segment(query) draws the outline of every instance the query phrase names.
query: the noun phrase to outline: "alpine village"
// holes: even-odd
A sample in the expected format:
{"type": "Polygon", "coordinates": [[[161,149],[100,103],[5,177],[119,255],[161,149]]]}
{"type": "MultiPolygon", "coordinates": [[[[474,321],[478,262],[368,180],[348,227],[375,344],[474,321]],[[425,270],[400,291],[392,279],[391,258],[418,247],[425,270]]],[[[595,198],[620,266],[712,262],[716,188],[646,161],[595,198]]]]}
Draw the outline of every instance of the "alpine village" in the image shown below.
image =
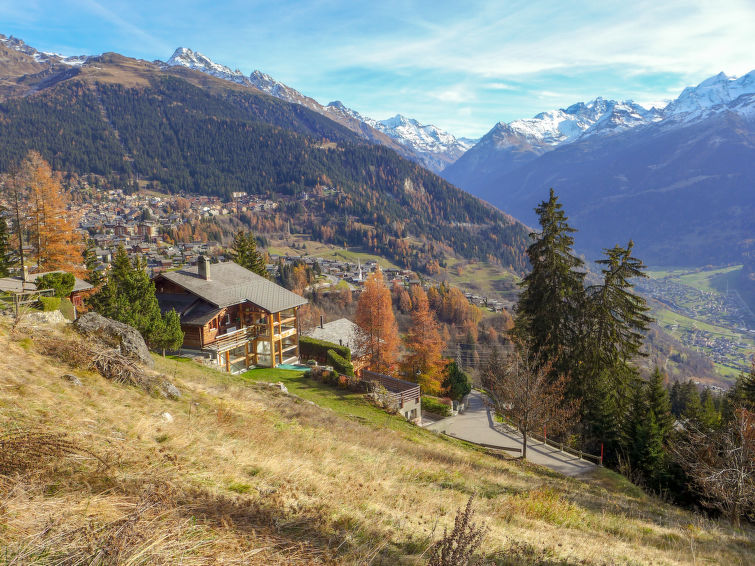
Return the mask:
{"type": "Polygon", "coordinates": [[[755,564],[755,70],[738,78],[719,74],[679,91],[662,107],[600,98],[498,125],[478,139],[462,138],[402,116],[378,122],[335,102],[326,106],[259,71],[246,76],[185,47],[152,62],[112,52],[83,56],[56,55],[13,36],[0,35],[0,454],[0,565],[241,564],[473,565],[755,564]]]}

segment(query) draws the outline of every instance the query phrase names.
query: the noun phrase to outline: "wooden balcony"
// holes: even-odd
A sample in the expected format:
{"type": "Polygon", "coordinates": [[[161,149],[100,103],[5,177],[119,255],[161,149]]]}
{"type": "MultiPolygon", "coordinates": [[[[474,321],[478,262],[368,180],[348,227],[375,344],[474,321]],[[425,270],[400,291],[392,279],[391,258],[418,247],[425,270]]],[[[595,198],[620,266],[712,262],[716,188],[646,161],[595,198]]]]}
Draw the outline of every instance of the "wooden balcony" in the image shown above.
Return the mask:
{"type": "Polygon", "coordinates": [[[213,342],[204,345],[205,349],[211,350],[217,352],[222,352],[233,349],[253,340],[258,337],[264,332],[264,328],[257,326],[248,326],[223,335],[217,336],[213,342]]]}

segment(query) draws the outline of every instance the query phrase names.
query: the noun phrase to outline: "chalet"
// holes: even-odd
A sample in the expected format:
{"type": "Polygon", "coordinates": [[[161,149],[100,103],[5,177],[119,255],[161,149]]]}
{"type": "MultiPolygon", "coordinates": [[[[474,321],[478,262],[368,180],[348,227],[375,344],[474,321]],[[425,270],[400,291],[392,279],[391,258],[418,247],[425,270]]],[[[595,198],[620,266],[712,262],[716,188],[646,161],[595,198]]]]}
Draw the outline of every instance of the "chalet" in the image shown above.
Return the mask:
{"type": "Polygon", "coordinates": [[[182,349],[210,354],[227,372],[236,372],[252,366],[274,367],[280,364],[299,362],[298,310],[307,300],[233,262],[211,264],[204,256],[200,256],[197,266],[158,274],[154,280],[158,301],[163,312],[174,308],[179,315],[185,336],[182,349]]]}

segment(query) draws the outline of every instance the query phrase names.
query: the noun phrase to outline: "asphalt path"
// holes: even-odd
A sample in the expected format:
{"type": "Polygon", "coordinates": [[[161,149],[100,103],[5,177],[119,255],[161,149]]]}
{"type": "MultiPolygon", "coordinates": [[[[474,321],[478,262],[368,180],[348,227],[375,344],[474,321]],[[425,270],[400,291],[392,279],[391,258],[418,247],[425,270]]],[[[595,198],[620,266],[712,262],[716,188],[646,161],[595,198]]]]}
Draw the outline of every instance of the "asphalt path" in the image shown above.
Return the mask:
{"type": "MultiPolygon", "coordinates": [[[[519,432],[504,424],[495,422],[492,411],[490,410],[482,393],[475,390],[470,393],[467,408],[463,413],[428,424],[425,428],[475,443],[503,448],[522,448],[523,438],[519,432]]],[[[569,476],[577,476],[595,468],[595,464],[528,437],[527,460],[546,467],[569,476]]],[[[521,454],[516,451],[509,451],[513,454],[521,454]]]]}

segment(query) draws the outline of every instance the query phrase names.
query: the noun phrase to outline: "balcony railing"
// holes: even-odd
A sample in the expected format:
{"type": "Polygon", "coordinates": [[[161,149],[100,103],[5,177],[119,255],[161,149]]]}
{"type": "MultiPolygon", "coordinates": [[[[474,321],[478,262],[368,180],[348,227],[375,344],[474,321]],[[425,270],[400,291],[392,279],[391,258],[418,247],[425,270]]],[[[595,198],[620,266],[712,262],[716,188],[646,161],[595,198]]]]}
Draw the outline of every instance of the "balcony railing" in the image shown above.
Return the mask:
{"type": "Polygon", "coordinates": [[[211,350],[218,352],[229,350],[241,346],[261,335],[261,329],[257,326],[248,326],[223,335],[217,336],[213,342],[205,345],[205,348],[211,350]]]}

